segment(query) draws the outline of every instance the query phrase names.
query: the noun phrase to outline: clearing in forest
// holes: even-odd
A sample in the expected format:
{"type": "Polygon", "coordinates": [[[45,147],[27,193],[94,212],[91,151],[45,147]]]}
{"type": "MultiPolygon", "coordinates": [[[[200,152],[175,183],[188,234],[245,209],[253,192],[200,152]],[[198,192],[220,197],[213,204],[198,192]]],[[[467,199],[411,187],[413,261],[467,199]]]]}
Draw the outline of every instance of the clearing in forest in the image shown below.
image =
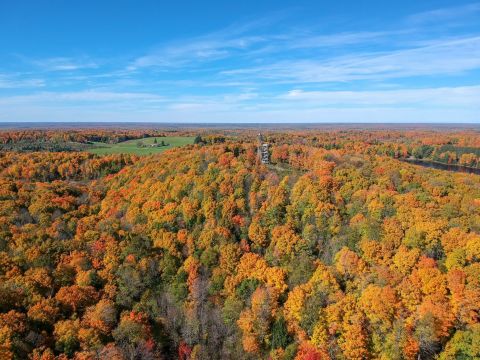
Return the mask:
{"type": "Polygon", "coordinates": [[[152,137],[130,140],[114,144],[110,144],[98,142],[94,142],[92,148],[87,151],[100,155],[124,153],[128,154],[145,155],[149,155],[159,153],[174,147],[182,146],[194,143],[194,137],[174,136],[167,136],[163,137],[152,137]]]}

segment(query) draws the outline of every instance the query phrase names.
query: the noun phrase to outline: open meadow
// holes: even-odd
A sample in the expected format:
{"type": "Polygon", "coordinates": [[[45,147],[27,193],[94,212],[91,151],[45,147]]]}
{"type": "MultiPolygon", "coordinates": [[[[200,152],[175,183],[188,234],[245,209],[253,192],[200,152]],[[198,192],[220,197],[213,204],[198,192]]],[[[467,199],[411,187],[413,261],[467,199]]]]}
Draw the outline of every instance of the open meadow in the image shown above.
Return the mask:
{"type": "Polygon", "coordinates": [[[165,137],[152,137],[140,139],[134,139],[114,144],[110,144],[99,142],[94,142],[92,148],[88,149],[89,152],[99,155],[114,154],[122,154],[149,155],[159,153],[172,148],[186,145],[193,144],[194,137],[182,136],[167,136],[165,137]],[[156,138],[158,144],[161,144],[162,140],[165,144],[165,146],[153,146],[156,138]],[[139,146],[140,142],[144,146],[139,146]]]}

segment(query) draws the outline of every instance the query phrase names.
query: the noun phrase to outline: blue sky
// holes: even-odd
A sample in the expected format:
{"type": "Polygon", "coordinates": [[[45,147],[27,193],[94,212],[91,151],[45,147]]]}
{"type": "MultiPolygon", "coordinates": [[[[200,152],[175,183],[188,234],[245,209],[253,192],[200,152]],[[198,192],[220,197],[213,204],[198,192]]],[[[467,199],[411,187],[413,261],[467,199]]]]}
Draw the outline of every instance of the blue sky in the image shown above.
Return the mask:
{"type": "Polygon", "coordinates": [[[334,1],[164,1],[17,0],[0,2],[0,121],[75,121],[213,122],[480,122],[480,2],[431,0],[379,1],[340,0],[334,1]]]}

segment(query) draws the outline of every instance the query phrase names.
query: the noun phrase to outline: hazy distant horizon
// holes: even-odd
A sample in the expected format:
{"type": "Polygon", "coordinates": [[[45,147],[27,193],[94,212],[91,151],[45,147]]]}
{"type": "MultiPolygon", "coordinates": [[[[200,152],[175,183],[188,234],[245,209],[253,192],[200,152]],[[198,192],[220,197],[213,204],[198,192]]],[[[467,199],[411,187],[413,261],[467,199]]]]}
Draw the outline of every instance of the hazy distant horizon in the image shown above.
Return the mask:
{"type": "Polygon", "coordinates": [[[480,129],[480,123],[417,123],[399,122],[395,123],[341,122],[313,122],[305,123],[287,122],[277,123],[271,122],[257,123],[201,122],[93,122],[0,122],[0,130],[35,129],[65,129],[72,128],[76,129],[89,128],[143,128],[176,129],[194,129],[198,128],[227,129],[253,129],[272,130],[303,129],[333,129],[337,128],[356,129],[381,129],[385,128],[392,129],[443,129],[447,130],[464,129],[480,129]]]}

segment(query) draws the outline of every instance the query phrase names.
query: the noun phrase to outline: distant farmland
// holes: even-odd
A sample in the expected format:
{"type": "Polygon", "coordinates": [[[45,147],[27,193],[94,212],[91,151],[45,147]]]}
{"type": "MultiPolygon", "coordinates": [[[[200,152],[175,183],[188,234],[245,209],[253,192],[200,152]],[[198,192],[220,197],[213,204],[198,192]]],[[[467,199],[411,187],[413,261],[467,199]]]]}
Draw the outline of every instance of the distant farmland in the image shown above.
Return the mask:
{"type": "Polygon", "coordinates": [[[140,139],[136,139],[118,143],[116,144],[108,144],[99,142],[95,142],[92,148],[88,149],[89,152],[100,155],[124,153],[128,154],[145,155],[156,154],[175,147],[193,144],[194,140],[194,137],[188,137],[169,136],[165,137],[152,137],[140,139]],[[169,145],[164,146],[153,146],[156,138],[157,144],[160,145],[162,142],[169,145]],[[143,147],[138,145],[143,143],[143,147]]]}

